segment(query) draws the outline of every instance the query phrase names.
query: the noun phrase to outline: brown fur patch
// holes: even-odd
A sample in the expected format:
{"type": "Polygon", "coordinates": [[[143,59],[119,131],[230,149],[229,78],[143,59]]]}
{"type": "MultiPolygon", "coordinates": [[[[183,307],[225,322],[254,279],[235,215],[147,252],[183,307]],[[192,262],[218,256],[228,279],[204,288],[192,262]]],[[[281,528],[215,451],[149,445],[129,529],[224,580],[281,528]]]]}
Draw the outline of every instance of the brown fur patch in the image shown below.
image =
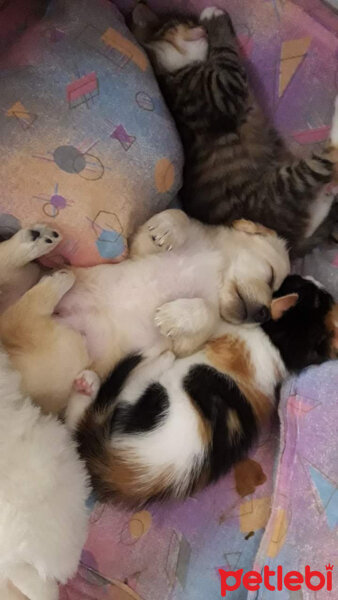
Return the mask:
{"type": "Polygon", "coordinates": [[[228,373],[246,381],[254,379],[254,369],[251,361],[250,354],[244,342],[239,339],[229,335],[225,335],[209,342],[206,347],[206,354],[211,363],[217,368],[223,372],[228,373]]]}
{"type": "Polygon", "coordinates": [[[267,478],[260,464],[251,459],[246,459],[236,464],[234,468],[234,474],[237,493],[242,497],[253,494],[257,486],[264,484],[267,478]]]}
{"type": "Polygon", "coordinates": [[[191,403],[192,407],[196,413],[198,420],[198,430],[200,438],[204,447],[206,447],[210,445],[212,434],[210,423],[205,419],[199,407],[195,402],[194,399],[187,395],[191,403]]]}
{"type": "Polygon", "coordinates": [[[110,501],[123,500],[124,503],[129,503],[134,506],[142,504],[155,497],[160,496],[164,496],[171,486],[173,479],[174,468],[169,467],[156,475],[156,477],[151,478],[149,469],[146,467],[136,462],[135,457],[131,451],[113,449],[103,443],[99,451],[94,454],[85,454],[88,469],[93,481],[93,485],[101,501],[110,501]]]}
{"type": "Polygon", "coordinates": [[[227,420],[227,428],[229,436],[231,443],[236,443],[243,433],[242,427],[237,412],[230,408],[227,412],[226,422],[227,420]]]}
{"type": "Polygon", "coordinates": [[[334,163],[333,173],[333,177],[332,181],[337,184],[338,180],[338,149],[331,145],[325,150],[326,157],[330,160],[330,161],[334,163]]]}
{"type": "MultiPolygon", "coordinates": [[[[143,506],[147,501],[157,498],[173,497],[183,498],[195,491],[205,488],[210,480],[210,472],[207,464],[204,465],[199,473],[192,473],[189,479],[184,487],[180,487],[181,478],[175,478],[175,468],[171,465],[162,470],[158,470],[155,475],[151,477],[152,471],[148,465],[144,465],[137,462],[135,455],[131,450],[112,448],[105,426],[98,423],[97,415],[89,411],[82,422],[77,433],[77,438],[80,455],[85,461],[98,499],[102,502],[118,502],[134,507],[143,506]]],[[[200,435],[209,441],[210,432],[206,427],[200,435]]]]}
{"type": "Polygon", "coordinates": [[[274,407],[269,397],[264,394],[253,385],[249,384],[247,385],[241,382],[237,382],[238,387],[242,393],[246,398],[251,405],[258,419],[262,424],[266,422],[270,416],[272,411],[274,407]]]}
{"type": "Polygon", "coordinates": [[[178,37],[183,34],[183,31],[181,30],[182,26],[180,26],[174,29],[170,29],[164,34],[163,39],[175,47],[176,50],[181,54],[183,54],[182,50],[179,45],[177,41],[178,37]]]}
{"type": "Polygon", "coordinates": [[[236,382],[240,390],[250,403],[257,417],[260,421],[264,421],[271,413],[272,404],[268,397],[263,394],[256,386],[254,368],[252,364],[250,354],[244,342],[229,335],[226,335],[209,342],[206,347],[206,355],[212,365],[222,372],[232,377],[236,382]]]}
{"type": "Polygon", "coordinates": [[[53,284],[52,277],[41,281],[4,312],[0,319],[0,338],[9,356],[14,367],[20,372],[22,379],[22,389],[46,412],[60,413],[66,406],[74,380],[80,371],[89,366],[90,362],[85,343],[80,333],[60,323],[52,318],[51,313],[58,299],[53,284]]]}
{"type": "Polygon", "coordinates": [[[249,220],[244,219],[240,219],[233,222],[232,227],[237,230],[253,235],[262,235],[266,236],[268,235],[272,235],[276,236],[277,235],[276,231],[275,231],[260,224],[249,220]]]}
{"type": "Polygon", "coordinates": [[[335,304],[331,310],[327,315],[325,321],[325,325],[327,330],[331,336],[330,351],[330,358],[338,358],[338,304],[335,304]]]}

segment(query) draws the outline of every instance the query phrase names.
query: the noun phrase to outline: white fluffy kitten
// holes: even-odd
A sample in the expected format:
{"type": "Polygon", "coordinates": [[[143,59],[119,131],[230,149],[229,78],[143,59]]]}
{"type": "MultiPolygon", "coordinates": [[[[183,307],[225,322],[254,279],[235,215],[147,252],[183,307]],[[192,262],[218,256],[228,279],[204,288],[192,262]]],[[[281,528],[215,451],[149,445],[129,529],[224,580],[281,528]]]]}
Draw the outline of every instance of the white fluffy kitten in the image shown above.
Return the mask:
{"type": "MultiPolygon", "coordinates": [[[[50,416],[45,415],[20,391],[20,375],[10,366],[8,357],[0,346],[0,596],[1,600],[16,600],[20,598],[32,600],[58,600],[58,582],[63,583],[76,572],[82,548],[86,538],[88,518],[85,502],[89,492],[86,472],[65,425],[50,416]]],[[[98,380],[94,374],[85,372],[84,376],[87,380],[89,392],[94,397],[98,387],[98,380]]],[[[79,400],[80,393],[85,404],[90,402],[80,389],[85,387],[81,378],[79,391],[74,391],[73,398],[79,400]]]]}

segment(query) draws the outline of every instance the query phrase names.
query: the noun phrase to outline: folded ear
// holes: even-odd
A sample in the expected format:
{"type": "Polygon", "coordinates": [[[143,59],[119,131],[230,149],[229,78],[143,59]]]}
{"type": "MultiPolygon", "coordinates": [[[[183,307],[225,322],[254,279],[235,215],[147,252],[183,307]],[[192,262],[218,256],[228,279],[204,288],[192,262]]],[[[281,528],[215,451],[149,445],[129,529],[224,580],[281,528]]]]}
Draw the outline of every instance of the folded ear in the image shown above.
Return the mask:
{"type": "Polygon", "coordinates": [[[129,25],[132,32],[136,38],[139,43],[146,43],[149,39],[153,30],[156,29],[160,22],[160,20],[156,14],[147,6],[145,2],[141,1],[136,3],[136,5],[132,12],[131,17],[131,21],[129,25]]]}
{"type": "Polygon", "coordinates": [[[236,220],[232,223],[232,227],[237,230],[253,235],[264,235],[262,236],[272,235],[276,236],[277,235],[275,231],[264,226],[258,223],[249,220],[243,219],[239,219],[241,220],[236,220]]]}
{"type": "Polygon", "coordinates": [[[285,312],[291,308],[291,307],[295,306],[300,296],[296,293],[292,293],[278,298],[273,299],[271,303],[271,316],[273,320],[277,320],[281,318],[285,312]]]}

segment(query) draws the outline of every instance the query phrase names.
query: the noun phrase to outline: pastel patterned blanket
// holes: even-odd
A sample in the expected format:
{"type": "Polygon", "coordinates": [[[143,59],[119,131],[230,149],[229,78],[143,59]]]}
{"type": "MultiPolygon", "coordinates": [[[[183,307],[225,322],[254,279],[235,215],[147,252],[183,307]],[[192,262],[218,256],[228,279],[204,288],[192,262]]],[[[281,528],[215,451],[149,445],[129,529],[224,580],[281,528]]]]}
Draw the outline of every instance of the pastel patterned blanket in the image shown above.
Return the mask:
{"type": "Polygon", "coordinates": [[[180,142],[146,56],[127,28],[117,8],[105,0],[51,0],[46,17],[20,35],[0,58],[1,99],[0,104],[0,234],[34,222],[46,222],[63,232],[64,239],[53,258],[54,265],[66,262],[81,266],[88,266],[102,262],[117,262],[127,254],[126,240],[135,228],[154,213],[167,207],[180,186],[182,155],[180,142]]]}
{"type": "MultiPolygon", "coordinates": [[[[93,509],[90,533],[77,577],[61,592],[61,600],[221,600],[220,570],[256,569],[260,573],[266,565],[304,572],[305,564],[325,573],[325,564],[334,563],[333,592],[301,590],[274,592],[262,589],[251,593],[250,600],[331,600],[338,597],[338,469],[337,465],[338,367],[334,362],[307,371],[286,383],[281,396],[279,414],[281,427],[277,421],[263,434],[253,452],[240,494],[236,489],[234,474],[230,474],[216,485],[184,503],[151,507],[136,513],[106,506],[97,506],[93,509]]],[[[218,0],[216,5],[226,7],[233,16],[240,35],[244,52],[250,60],[252,78],[261,98],[290,142],[297,150],[306,151],[325,140],[328,134],[334,98],[337,92],[338,18],[318,0],[301,0],[294,2],[277,0],[218,0]]],[[[298,270],[308,274],[313,273],[338,296],[338,252],[334,247],[316,252],[297,265],[298,270]]],[[[200,11],[207,4],[205,0],[155,0],[149,4],[157,10],[171,9],[200,11]]],[[[231,600],[245,600],[249,594],[243,586],[227,594],[231,600]]],[[[119,7],[127,11],[133,4],[132,0],[120,0],[119,7]]]]}

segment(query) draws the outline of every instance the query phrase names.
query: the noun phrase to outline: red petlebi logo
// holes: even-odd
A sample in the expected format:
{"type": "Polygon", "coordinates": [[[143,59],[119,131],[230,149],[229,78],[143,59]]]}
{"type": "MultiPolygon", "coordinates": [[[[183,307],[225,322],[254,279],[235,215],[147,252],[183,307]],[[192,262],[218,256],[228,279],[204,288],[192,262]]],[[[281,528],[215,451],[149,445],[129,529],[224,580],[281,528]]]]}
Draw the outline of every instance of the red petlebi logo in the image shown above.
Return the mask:
{"type": "Polygon", "coordinates": [[[284,574],[282,566],[277,566],[276,571],[270,570],[269,566],[265,566],[262,573],[255,571],[251,571],[244,573],[243,568],[236,571],[226,571],[219,568],[219,572],[221,579],[221,596],[226,597],[228,592],[237,590],[242,585],[247,591],[257,591],[262,587],[270,591],[281,591],[284,589],[291,591],[300,591],[303,585],[308,589],[312,591],[318,591],[324,589],[328,591],[332,591],[332,573],[334,566],[329,563],[325,567],[326,571],[326,575],[320,571],[312,570],[308,564],[305,567],[304,575],[298,571],[289,571],[284,574]],[[235,579],[234,583],[228,579],[235,579]]]}

